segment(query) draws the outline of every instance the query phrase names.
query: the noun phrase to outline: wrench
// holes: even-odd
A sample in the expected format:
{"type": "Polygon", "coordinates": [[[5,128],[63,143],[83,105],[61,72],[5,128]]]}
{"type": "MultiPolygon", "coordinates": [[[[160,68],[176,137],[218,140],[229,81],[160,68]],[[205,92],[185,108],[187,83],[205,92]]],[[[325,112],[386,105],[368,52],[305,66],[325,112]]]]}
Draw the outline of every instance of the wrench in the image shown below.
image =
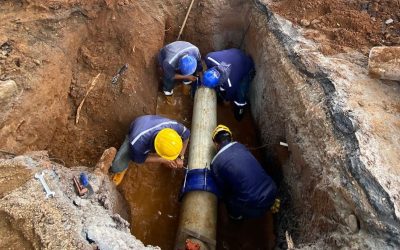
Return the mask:
{"type": "Polygon", "coordinates": [[[54,197],[55,193],[54,191],[51,191],[44,178],[44,173],[42,172],[41,174],[37,173],[35,174],[35,178],[40,180],[41,183],[44,188],[44,189],[46,192],[46,198],[50,197],[54,197]]]}

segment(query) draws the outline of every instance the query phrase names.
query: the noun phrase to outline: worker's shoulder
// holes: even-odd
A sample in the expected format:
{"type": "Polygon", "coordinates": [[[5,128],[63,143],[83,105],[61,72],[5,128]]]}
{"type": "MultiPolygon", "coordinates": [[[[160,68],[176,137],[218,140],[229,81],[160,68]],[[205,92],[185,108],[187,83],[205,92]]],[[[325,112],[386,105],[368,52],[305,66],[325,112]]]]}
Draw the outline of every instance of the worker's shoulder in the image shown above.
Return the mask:
{"type": "Polygon", "coordinates": [[[247,154],[249,153],[246,147],[242,144],[238,142],[232,142],[221,149],[218,155],[220,155],[219,159],[226,159],[224,160],[230,159],[234,159],[239,158],[243,156],[243,154],[247,154]]]}
{"type": "Polygon", "coordinates": [[[189,42],[183,41],[176,41],[171,43],[170,43],[164,46],[166,47],[163,48],[167,49],[172,48],[181,48],[192,47],[196,47],[196,48],[198,47],[189,42]]]}
{"type": "Polygon", "coordinates": [[[239,49],[233,48],[229,49],[222,50],[210,52],[206,55],[230,55],[234,54],[237,55],[241,55],[245,56],[246,55],[245,52],[239,49]]]}
{"type": "Polygon", "coordinates": [[[170,122],[174,122],[178,123],[177,121],[170,119],[169,118],[158,115],[144,115],[136,118],[134,123],[136,124],[147,123],[149,122],[158,124],[156,123],[170,122]]]}

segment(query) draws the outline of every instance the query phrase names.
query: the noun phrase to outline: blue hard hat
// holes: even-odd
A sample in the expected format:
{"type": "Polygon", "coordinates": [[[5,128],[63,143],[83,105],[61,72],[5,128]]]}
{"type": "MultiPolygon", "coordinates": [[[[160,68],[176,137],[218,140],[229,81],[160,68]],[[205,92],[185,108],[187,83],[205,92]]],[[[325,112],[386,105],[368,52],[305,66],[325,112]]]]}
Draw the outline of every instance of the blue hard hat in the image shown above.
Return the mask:
{"type": "Polygon", "coordinates": [[[179,60],[179,68],[183,76],[184,74],[185,76],[193,74],[196,70],[197,66],[197,62],[195,58],[193,56],[187,55],[183,55],[179,60]]]}
{"type": "Polygon", "coordinates": [[[206,70],[203,75],[203,82],[206,87],[213,88],[219,83],[220,76],[220,72],[215,68],[211,68],[207,70],[206,70]]]}

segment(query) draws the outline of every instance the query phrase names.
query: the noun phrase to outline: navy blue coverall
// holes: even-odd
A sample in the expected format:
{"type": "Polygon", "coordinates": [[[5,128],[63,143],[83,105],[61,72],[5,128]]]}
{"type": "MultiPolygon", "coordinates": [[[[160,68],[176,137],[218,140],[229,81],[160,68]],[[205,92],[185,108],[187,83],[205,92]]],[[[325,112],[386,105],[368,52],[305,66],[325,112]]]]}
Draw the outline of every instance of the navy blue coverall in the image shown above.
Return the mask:
{"type": "Polygon", "coordinates": [[[118,151],[111,168],[112,172],[117,173],[126,169],[129,165],[129,161],[133,161],[137,163],[144,163],[147,157],[150,152],[155,152],[154,143],[155,138],[159,131],[165,128],[170,128],[176,131],[181,137],[183,142],[190,137],[190,130],[180,123],[176,121],[157,115],[145,115],[139,117],[131,123],[129,134],[121,147],[118,151]]]}
{"type": "Polygon", "coordinates": [[[174,79],[176,72],[179,72],[179,60],[182,56],[186,54],[194,57],[197,61],[197,67],[196,72],[202,71],[201,55],[199,49],[194,45],[188,42],[182,41],[177,41],[167,45],[161,49],[158,55],[158,62],[160,66],[163,70],[163,90],[165,95],[172,95],[175,84],[175,79],[174,79]]]}
{"type": "Polygon", "coordinates": [[[224,143],[211,162],[211,173],[215,179],[231,217],[236,218],[250,218],[261,217],[273,204],[277,195],[277,188],[275,183],[269,175],[264,170],[260,164],[244,145],[237,142],[224,143]]]}
{"type": "Polygon", "coordinates": [[[253,60],[241,50],[237,49],[229,49],[225,50],[208,53],[204,60],[208,69],[217,66],[216,69],[220,72],[221,76],[219,83],[216,89],[220,97],[222,97],[225,101],[234,102],[235,108],[240,109],[244,108],[247,104],[247,94],[249,87],[249,85],[255,73],[253,60]]]}

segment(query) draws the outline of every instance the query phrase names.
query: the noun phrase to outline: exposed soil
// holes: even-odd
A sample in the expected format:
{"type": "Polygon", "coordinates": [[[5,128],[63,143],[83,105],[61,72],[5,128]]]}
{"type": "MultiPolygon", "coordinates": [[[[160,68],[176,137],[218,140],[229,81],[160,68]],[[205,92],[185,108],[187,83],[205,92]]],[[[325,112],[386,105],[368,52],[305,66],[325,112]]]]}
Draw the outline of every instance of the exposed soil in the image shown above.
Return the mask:
{"type": "MultiPolygon", "coordinates": [[[[301,46],[308,50],[306,43],[283,51],[282,43],[290,40],[280,33],[283,29],[270,20],[271,16],[252,8],[247,17],[248,1],[237,0],[199,2],[194,8],[189,18],[183,38],[199,46],[203,55],[212,50],[242,46],[253,56],[258,68],[252,95],[253,112],[263,145],[255,145],[257,134],[249,116],[240,126],[232,118],[230,109],[219,108],[219,121],[231,126],[235,137],[252,149],[264,145],[269,154],[276,149],[279,160],[285,163],[285,176],[290,194],[295,204],[286,207],[284,213],[293,217],[281,227],[280,240],[284,240],[286,230],[290,231],[296,242],[305,245],[320,241],[323,249],[329,246],[356,248],[363,245],[366,237],[360,233],[366,231],[370,239],[383,235],[398,235],[396,223],[399,204],[398,165],[399,95],[397,85],[386,85],[371,79],[360,69],[364,63],[344,54],[330,62],[313,54],[306,55],[301,46]],[[280,140],[289,142],[290,156],[286,163],[287,152],[278,146],[280,140]],[[329,70],[330,76],[320,72],[315,63],[329,70]],[[348,226],[345,220],[352,216],[356,218],[352,226],[348,226]],[[345,109],[343,114],[342,106],[332,111],[332,103],[340,103],[345,109]]],[[[13,80],[18,88],[6,105],[0,107],[0,148],[11,152],[20,153],[32,150],[48,150],[51,156],[64,160],[67,166],[80,165],[93,166],[105,148],[120,145],[132,120],[139,115],[156,113],[166,115],[190,126],[191,99],[178,98],[173,107],[166,106],[163,97],[157,95],[156,54],[163,45],[175,39],[190,0],[146,1],[120,0],[93,1],[89,4],[79,0],[57,0],[46,2],[32,0],[28,1],[1,1],[0,6],[0,81],[13,80]],[[76,110],[86,93],[93,78],[100,73],[98,81],[88,96],[82,109],[79,123],[75,124],[76,110]],[[128,69],[115,85],[110,82],[120,67],[127,63],[128,69]]],[[[315,40],[321,52],[329,55],[347,51],[347,46],[366,54],[373,45],[399,45],[400,21],[398,1],[378,0],[371,1],[319,0],[278,0],[270,3],[279,14],[304,28],[304,36],[315,40]]],[[[131,207],[131,231],[147,244],[155,244],[168,248],[173,244],[179,205],[177,201],[183,172],[174,172],[159,166],[131,166],[121,190],[131,207]]],[[[256,249],[263,243],[269,249],[273,244],[271,217],[237,227],[228,223],[221,211],[218,244],[219,249],[256,249]],[[254,234],[249,228],[258,230],[254,234]]],[[[13,171],[6,166],[0,184],[0,193],[5,193],[25,183],[32,176],[18,166],[13,171]]],[[[23,236],[8,223],[0,220],[6,231],[0,233],[3,236],[13,232],[24,248],[23,236]]],[[[291,42],[305,39],[291,37],[291,42]]],[[[366,246],[374,246],[375,242],[370,240],[366,246]]],[[[385,245],[387,241],[382,240],[377,246],[385,245]]],[[[261,153],[253,151],[260,158],[261,153]]]]}
{"type": "Polygon", "coordinates": [[[103,150],[109,146],[118,146],[127,131],[130,121],[138,115],[153,113],[155,108],[157,86],[156,82],[155,65],[155,55],[163,43],[163,36],[155,34],[164,34],[164,27],[158,23],[154,23],[153,15],[143,14],[155,12],[160,13],[162,9],[152,10],[143,6],[139,8],[132,6],[123,9],[120,4],[114,9],[114,3],[74,7],[61,1],[53,3],[48,6],[39,4],[14,3],[10,1],[0,4],[1,22],[0,48],[2,55],[0,62],[0,76],[2,80],[11,79],[15,80],[20,91],[19,99],[26,100],[1,114],[0,122],[8,119],[6,123],[2,123],[0,147],[16,153],[22,153],[30,150],[45,149],[53,156],[64,160],[68,166],[81,164],[93,166],[103,150]],[[86,99],[80,114],[80,123],[75,124],[76,110],[88,89],[91,81],[99,72],[100,76],[95,86],[86,99]],[[121,66],[127,63],[129,68],[116,84],[112,84],[111,80],[121,66]],[[154,37],[147,41],[144,37],[154,37]],[[144,16],[139,19],[135,16],[144,16]]]}
{"type": "Polygon", "coordinates": [[[352,0],[354,1],[343,0],[275,0],[271,7],[279,14],[299,25],[311,30],[307,32],[306,37],[309,37],[320,43],[321,51],[325,54],[332,54],[345,51],[345,47],[350,47],[359,51],[364,54],[368,54],[370,48],[374,46],[387,45],[400,45],[400,2],[397,0],[352,0]],[[312,30],[319,30],[323,35],[315,34],[312,30]]]}

